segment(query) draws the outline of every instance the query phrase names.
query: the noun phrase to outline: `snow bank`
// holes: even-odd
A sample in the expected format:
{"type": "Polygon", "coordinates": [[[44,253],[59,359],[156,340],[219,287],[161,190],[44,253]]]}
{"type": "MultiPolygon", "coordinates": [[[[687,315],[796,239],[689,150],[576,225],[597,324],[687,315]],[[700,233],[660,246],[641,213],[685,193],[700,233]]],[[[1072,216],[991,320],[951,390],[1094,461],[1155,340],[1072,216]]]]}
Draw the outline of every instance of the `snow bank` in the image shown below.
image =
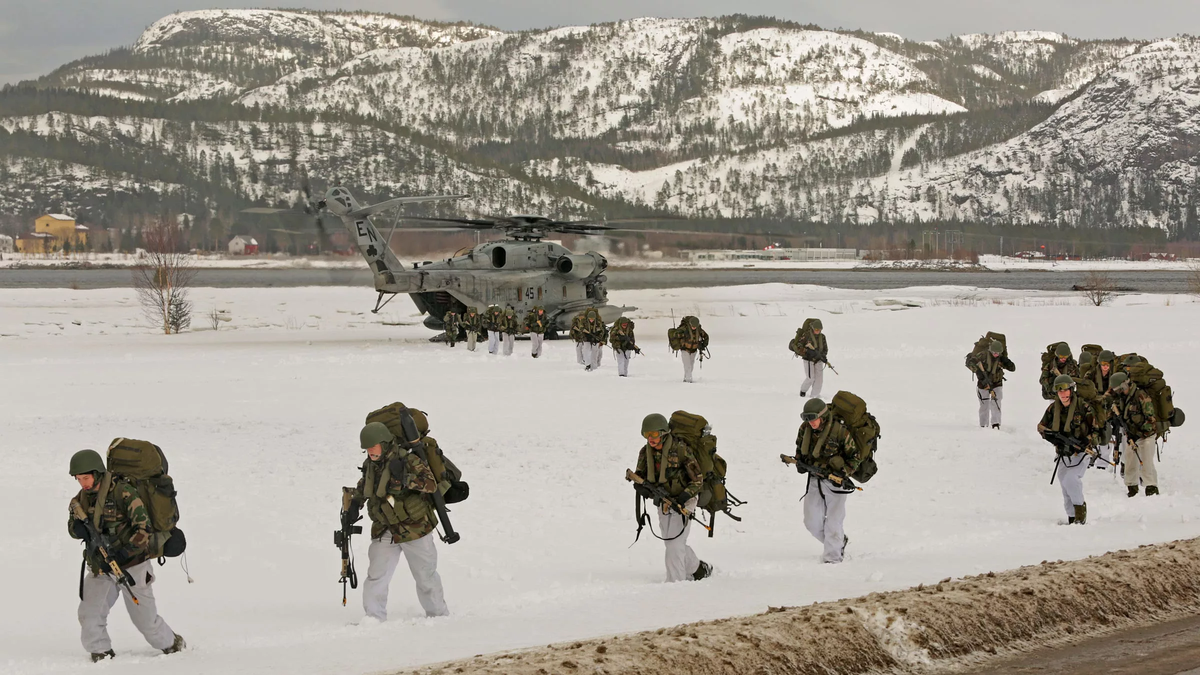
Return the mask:
{"type": "Polygon", "coordinates": [[[1200,540],[1187,540],[1071,562],[1046,563],[999,574],[991,573],[905,590],[798,608],[777,607],[755,616],[683,625],[651,632],[556,645],[534,650],[481,657],[403,672],[439,675],[448,673],[521,675],[588,671],[610,675],[789,673],[822,673],[846,675],[934,665],[946,667],[945,659],[983,661],[1001,651],[1024,650],[1155,620],[1194,613],[1200,606],[1200,540]]]}

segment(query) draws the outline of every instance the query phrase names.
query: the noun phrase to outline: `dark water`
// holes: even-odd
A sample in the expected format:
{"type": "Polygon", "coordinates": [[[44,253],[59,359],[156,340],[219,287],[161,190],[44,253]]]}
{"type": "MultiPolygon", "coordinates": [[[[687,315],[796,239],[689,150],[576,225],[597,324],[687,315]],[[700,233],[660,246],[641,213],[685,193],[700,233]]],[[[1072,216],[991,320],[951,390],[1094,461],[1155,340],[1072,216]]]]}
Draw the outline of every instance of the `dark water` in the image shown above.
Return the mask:
{"type": "MultiPolygon", "coordinates": [[[[951,272],[872,270],[844,270],[808,271],[735,269],[723,270],[673,269],[661,270],[615,269],[608,272],[610,290],[630,290],[656,288],[729,286],[768,283],[796,283],[851,289],[891,289],[915,286],[951,285],[1022,290],[1067,291],[1075,284],[1084,284],[1085,273],[1030,271],[994,272],[951,272]]],[[[277,270],[207,269],[197,271],[195,286],[224,288],[245,287],[350,286],[372,288],[371,275],[364,269],[342,270],[287,269],[277,270]]],[[[91,289],[129,287],[131,271],[120,269],[71,270],[0,269],[0,288],[70,288],[91,289]]],[[[1191,273],[1184,271],[1114,271],[1109,275],[1121,290],[1148,293],[1187,293],[1191,273]]]]}

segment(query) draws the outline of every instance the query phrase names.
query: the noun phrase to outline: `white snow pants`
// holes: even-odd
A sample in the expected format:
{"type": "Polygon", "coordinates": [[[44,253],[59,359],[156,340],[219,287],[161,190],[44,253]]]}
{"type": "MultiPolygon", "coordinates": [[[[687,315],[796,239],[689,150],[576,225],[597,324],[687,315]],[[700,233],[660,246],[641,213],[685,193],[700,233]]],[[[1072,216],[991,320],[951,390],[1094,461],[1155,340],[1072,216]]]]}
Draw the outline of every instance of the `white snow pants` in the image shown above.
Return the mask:
{"type": "MultiPolygon", "coordinates": [[[[673,510],[664,515],[660,507],[659,514],[660,536],[664,539],[667,582],[693,580],[695,572],[699,569],[700,561],[692,548],[686,544],[690,531],[690,520],[685,520],[683,516],[673,510]]],[[[694,498],[685,504],[685,509],[694,513],[698,499],[694,498]]]]}
{"type": "Polygon", "coordinates": [[[495,354],[499,344],[500,333],[498,331],[490,330],[488,332],[488,350],[489,354],[495,354]]]}
{"type": "Polygon", "coordinates": [[[385,622],[387,616],[387,605],[390,583],[401,556],[405,558],[415,582],[418,599],[427,616],[444,616],[449,614],[444,598],[441,580],[437,570],[437,553],[432,533],[416,540],[397,544],[391,542],[391,533],[385,533],[382,538],[372,540],[368,550],[369,563],[368,574],[363,586],[363,605],[366,615],[385,622]]]}
{"type": "Polygon", "coordinates": [[[577,361],[578,365],[587,365],[588,361],[585,360],[584,353],[584,342],[578,341],[574,344],[576,344],[577,361]]]}
{"type": "Polygon", "coordinates": [[[1124,477],[1126,486],[1137,486],[1140,480],[1145,486],[1157,486],[1157,441],[1155,436],[1149,436],[1134,442],[1126,441],[1125,453],[1122,458],[1125,468],[1124,477]]]}
{"type": "Polygon", "coordinates": [[[981,427],[988,427],[993,424],[1001,424],[1001,404],[1003,397],[1003,387],[995,387],[992,391],[977,388],[977,396],[979,400],[979,423],[981,427]],[[993,400],[992,396],[993,392],[995,396],[993,400]]]}
{"type": "Polygon", "coordinates": [[[502,337],[503,345],[503,353],[506,357],[512,355],[515,343],[515,334],[511,333],[503,333],[502,337]]]}
{"type": "Polygon", "coordinates": [[[1083,489],[1083,477],[1089,465],[1089,456],[1083,452],[1079,452],[1066,457],[1061,457],[1056,460],[1058,464],[1058,479],[1063,496],[1064,506],[1068,518],[1073,518],[1075,514],[1075,506],[1085,504],[1083,489]]]}
{"type": "Polygon", "coordinates": [[[468,330],[467,335],[467,347],[469,351],[474,351],[476,346],[477,334],[473,331],[468,330]]]}
{"type": "Polygon", "coordinates": [[[531,338],[531,355],[536,358],[541,356],[544,338],[544,335],[540,333],[531,333],[530,340],[531,338]]]}
{"type": "Polygon", "coordinates": [[[683,364],[684,378],[684,382],[693,382],[693,370],[698,352],[684,350],[680,352],[683,364]]]}
{"type": "Polygon", "coordinates": [[[823,372],[825,368],[825,363],[805,360],[804,363],[806,378],[801,386],[801,392],[807,392],[807,395],[815,398],[819,398],[823,384],[823,372]]]}
{"type": "Polygon", "coordinates": [[[601,363],[604,350],[604,345],[597,343],[588,343],[584,349],[585,358],[593,371],[599,369],[601,363]]]}
{"type": "Polygon", "coordinates": [[[617,350],[615,353],[615,357],[617,362],[618,374],[623,377],[628,376],[628,365],[633,356],[634,352],[631,350],[617,350]]]}
{"type": "Polygon", "coordinates": [[[805,525],[809,532],[819,541],[823,543],[822,561],[826,563],[840,563],[843,559],[843,550],[845,541],[844,524],[847,497],[849,493],[838,488],[831,482],[809,475],[806,494],[803,498],[803,512],[805,525]]]}
{"type": "Polygon", "coordinates": [[[129,590],[122,585],[118,585],[110,574],[93,575],[90,571],[85,572],[82,597],[78,610],[78,617],[81,627],[81,641],[84,648],[91,653],[103,653],[113,648],[107,629],[108,614],[119,596],[123,597],[127,611],[133,623],[152,647],[162,650],[171,647],[174,641],[174,632],[157,613],[156,601],[152,587],[154,579],[152,568],[153,561],[147,561],[130,567],[125,570],[134,581],[133,592],[140,604],[134,604],[129,590]]]}

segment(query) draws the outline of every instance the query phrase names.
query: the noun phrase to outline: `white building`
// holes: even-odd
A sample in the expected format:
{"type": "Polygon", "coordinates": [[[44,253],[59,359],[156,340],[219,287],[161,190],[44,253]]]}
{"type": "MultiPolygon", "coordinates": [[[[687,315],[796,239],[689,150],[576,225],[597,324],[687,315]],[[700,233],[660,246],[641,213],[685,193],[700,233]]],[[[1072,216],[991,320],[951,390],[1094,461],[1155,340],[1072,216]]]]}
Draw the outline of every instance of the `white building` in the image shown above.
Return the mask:
{"type": "Polygon", "coordinates": [[[0,234],[0,254],[7,253],[14,253],[14,239],[11,237],[6,235],[0,234]]]}
{"type": "Polygon", "coordinates": [[[229,253],[233,255],[255,255],[258,251],[258,243],[254,238],[244,235],[237,235],[230,240],[228,247],[229,253]]]}

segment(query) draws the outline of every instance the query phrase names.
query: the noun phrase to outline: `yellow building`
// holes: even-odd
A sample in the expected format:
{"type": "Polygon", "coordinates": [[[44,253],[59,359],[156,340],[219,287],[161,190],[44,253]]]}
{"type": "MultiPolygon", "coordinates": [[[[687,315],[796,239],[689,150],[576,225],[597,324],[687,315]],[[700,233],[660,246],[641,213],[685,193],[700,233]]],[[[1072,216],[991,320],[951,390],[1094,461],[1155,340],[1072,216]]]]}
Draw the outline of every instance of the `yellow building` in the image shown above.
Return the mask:
{"type": "Polygon", "coordinates": [[[65,242],[70,242],[73,249],[78,249],[87,245],[88,228],[82,225],[78,225],[72,217],[61,214],[48,214],[35,219],[35,229],[31,236],[22,236],[16,240],[17,251],[29,253],[46,253],[62,249],[65,242]]]}

